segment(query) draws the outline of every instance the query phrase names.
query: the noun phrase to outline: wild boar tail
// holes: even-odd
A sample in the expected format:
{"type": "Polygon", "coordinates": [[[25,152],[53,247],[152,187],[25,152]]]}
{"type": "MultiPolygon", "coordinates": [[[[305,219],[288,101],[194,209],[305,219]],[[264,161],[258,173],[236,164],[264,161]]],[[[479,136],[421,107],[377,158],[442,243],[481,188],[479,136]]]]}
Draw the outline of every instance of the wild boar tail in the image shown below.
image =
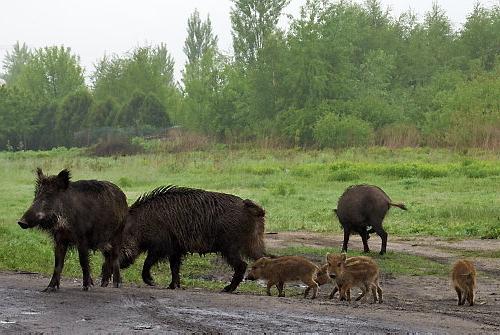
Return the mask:
{"type": "Polygon", "coordinates": [[[248,199],[243,200],[243,201],[245,208],[247,208],[251,214],[257,217],[264,217],[265,215],[265,210],[254,202],[248,199]]]}
{"type": "Polygon", "coordinates": [[[407,210],[407,206],[406,208],[405,204],[401,203],[394,203],[390,202],[389,205],[392,206],[397,207],[403,210],[407,210]]]}

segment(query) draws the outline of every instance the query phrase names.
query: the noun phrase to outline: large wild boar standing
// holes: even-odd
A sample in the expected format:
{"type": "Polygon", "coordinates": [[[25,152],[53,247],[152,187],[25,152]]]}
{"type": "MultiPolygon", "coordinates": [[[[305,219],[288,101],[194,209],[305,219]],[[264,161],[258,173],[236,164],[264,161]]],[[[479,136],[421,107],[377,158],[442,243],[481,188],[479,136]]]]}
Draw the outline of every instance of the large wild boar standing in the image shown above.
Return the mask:
{"type": "Polygon", "coordinates": [[[255,260],[265,255],[264,237],[265,211],[251,200],[245,200],[233,195],[183,187],[168,186],[158,188],[140,197],[129,209],[124,231],[124,246],[122,250],[120,263],[122,268],[129,267],[142,252],[148,252],[143,266],[142,277],[146,284],[155,285],[150,272],[152,266],[162,259],[169,259],[172,278],[169,288],[173,289],[180,286],[179,272],[183,256],[189,253],[219,253],[235,271],[230,284],[225,287],[223,291],[230,292],[235,290],[243,278],[248,264],[241,258],[245,256],[255,260]]]}
{"type": "Polygon", "coordinates": [[[44,291],[54,291],[59,288],[61,275],[65,257],[68,247],[76,247],[79,254],[79,259],[83,274],[83,290],[87,290],[93,284],[90,273],[89,260],[89,250],[101,250],[105,258],[102,270],[102,281],[101,286],[107,286],[112,274],[114,286],[118,288],[120,281],[119,256],[120,238],[128,208],[125,194],[115,185],[106,181],[88,180],[70,181],[70,174],[69,170],[62,170],[57,176],[46,176],[38,167],[34,201],[18,222],[19,226],[24,229],[36,227],[47,232],[52,236],[55,246],[55,267],[50,283],[44,291]]]}
{"type": "Polygon", "coordinates": [[[386,253],[387,238],[387,234],[382,225],[384,219],[387,212],[391,206],[399,207],[404,210],[408,210],[403,203],[394,203],[384,191],[377,186],[367,185],[355,185],[347,188],[338,200],[338,204],[335,212],[344,230],[344,237],[342,251],[346,252],[351,232],[355,232],[361,235],[365,252],[369,252],[368,241],[369,233],[375,232],[380,236],[382,241],[380,254],[386,253]]]}

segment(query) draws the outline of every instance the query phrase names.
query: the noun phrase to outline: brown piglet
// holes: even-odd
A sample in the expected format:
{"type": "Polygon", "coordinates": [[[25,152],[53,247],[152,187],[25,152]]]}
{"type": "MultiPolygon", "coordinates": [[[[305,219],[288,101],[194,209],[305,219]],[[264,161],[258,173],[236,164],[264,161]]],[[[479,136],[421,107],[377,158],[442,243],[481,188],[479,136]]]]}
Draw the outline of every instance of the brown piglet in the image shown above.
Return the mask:
{"type": "MultiPolygon", "coordinates": [[[[382,292],[378,282],[379,276],[379,266],[370,258],[365,256],[361,256],[357,259],[350,258],[348,262],[345,254],[336,255],[327,253],[328,271],[331,277],[335,279],[337,285],[340,292],[340,300],[345,300],[350,301],[350,289],[353,287],[358,287],[362,290],[362,294],[356,298],[356,302],[361,299],[366,300],[366,293],[371,290],[374,301],[375,302],[383,303],[382,292]]],[[[332,298],[335,292],[335,288],[331,295],[332,298]]]]}
{"type": "Polygon", "coordinates": [[[283,256],[281,257],[273,258],[263,257],[257,260],[252,266],[246,279],[251,280],[264,279],[268,280],[267,287],[267,295],[271,295],[271,287],[275,285],[279,292],[279,297],[284,297],[284,282],[299,280],[308,286],[304,293],[304,297],[306,297],[311,289],[313,290],[312,300],[316,297],[318,289],[318,284],[315,280],[319,268],[315,264],[303,257],[297,256],[283,256]]]}
{"type": "Polygon", "coordinates": [[[464,305],[466,299],[470,306],[474,306],[474,290],[476,286],[476,271],[474,265],[470,261],[464,260],[458,260],[454,265],[452,271],[452,277],[453,285],[457,293],[458,297],[458,305],[464,305]]]}

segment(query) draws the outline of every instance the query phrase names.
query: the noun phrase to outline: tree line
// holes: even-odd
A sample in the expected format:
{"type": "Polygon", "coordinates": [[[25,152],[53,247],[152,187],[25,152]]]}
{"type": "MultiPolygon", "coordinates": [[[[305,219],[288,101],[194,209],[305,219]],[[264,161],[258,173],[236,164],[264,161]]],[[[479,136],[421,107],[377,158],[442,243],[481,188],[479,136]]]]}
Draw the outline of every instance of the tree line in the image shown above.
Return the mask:
{"type": "Polygon", "coordinates": [[[196,10],[188,20],[184,50],[187,59],[180,84],[174,80],[174,61],[165,45],[137,47],[125,55],[105,56],[98,60],[87,84],[78,57],[68,47],[58,46],[31,49],[18,42],[4,59],[2,77],[6,83],[0,90],[0,148],[17,149],[88,145],[109,134],[143,135],[175,125],[224,141],[250,141],[269,139],[292,146],[309,147],[341,147],[370,145],[407,146],[429,145],[438,146],[500,148],[500,5],[485,7],[477,3],[461,28],[454,30],[445,12],[435,3],[420,21],[410,10],[395,18],[376,0],[367,0],[362,4],[349,1],[307,0],[297,18],[291,18],[285,30],[277,25],[289,0],[233,0],[230,16],[232,25],[233,55],[221,53],[209,16],[202,19],[196,10]]]}

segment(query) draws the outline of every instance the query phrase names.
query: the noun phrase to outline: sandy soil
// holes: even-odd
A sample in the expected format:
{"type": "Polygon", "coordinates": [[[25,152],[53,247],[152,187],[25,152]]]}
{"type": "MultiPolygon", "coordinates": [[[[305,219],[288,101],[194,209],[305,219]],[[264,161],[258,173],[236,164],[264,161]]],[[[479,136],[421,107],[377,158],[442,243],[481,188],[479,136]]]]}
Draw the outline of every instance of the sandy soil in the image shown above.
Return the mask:
{"type": "MultiPolygon", "coordinates": [[[[500,296],[499,259],[481,258],[480,262],[476,262],[479,271],[476,306],[456,306],[456,298],[448,279],[435,277],[383,276],[381,282],[385,298],[383,304],[346,303],[326,298],[332,285],[322,286],[317,300],[304,299],[298,296],[282,298],[239,293],[235,294],[216,293],[197,289],[176,290],[172,291],[164,288],[134,287],[126,286],[119,289],[95,287],[88,292],[81,291],[79,280],[64,278],[60,292],[52,293],[39,292],[48,284],[48,279],[36,274],[0,272],[0,333],[199,333],[292,333],[444,333],[453,334],[500,333],[500,296]]],[[[500,240],[470,240],[462,242],[453,242],[432,238],[399,239],[389,237],[388,250],[399,250],[428,257],[449,264],[457,257],[453,250],[495,251],[500,249],[500,240]]],[[[276,235],[267,235],[269,248],[277,248],[296,244],[321,247],[329,246],[337,248],[341,243],[341,236],[305,233],[281,233],[276,235]]],[[[353,237],[349,248],[361,249],[360,238],[353,237]]],[[[371,250],[379,250],[378,238],[374,236],[370,239],[371,250]]]]}

